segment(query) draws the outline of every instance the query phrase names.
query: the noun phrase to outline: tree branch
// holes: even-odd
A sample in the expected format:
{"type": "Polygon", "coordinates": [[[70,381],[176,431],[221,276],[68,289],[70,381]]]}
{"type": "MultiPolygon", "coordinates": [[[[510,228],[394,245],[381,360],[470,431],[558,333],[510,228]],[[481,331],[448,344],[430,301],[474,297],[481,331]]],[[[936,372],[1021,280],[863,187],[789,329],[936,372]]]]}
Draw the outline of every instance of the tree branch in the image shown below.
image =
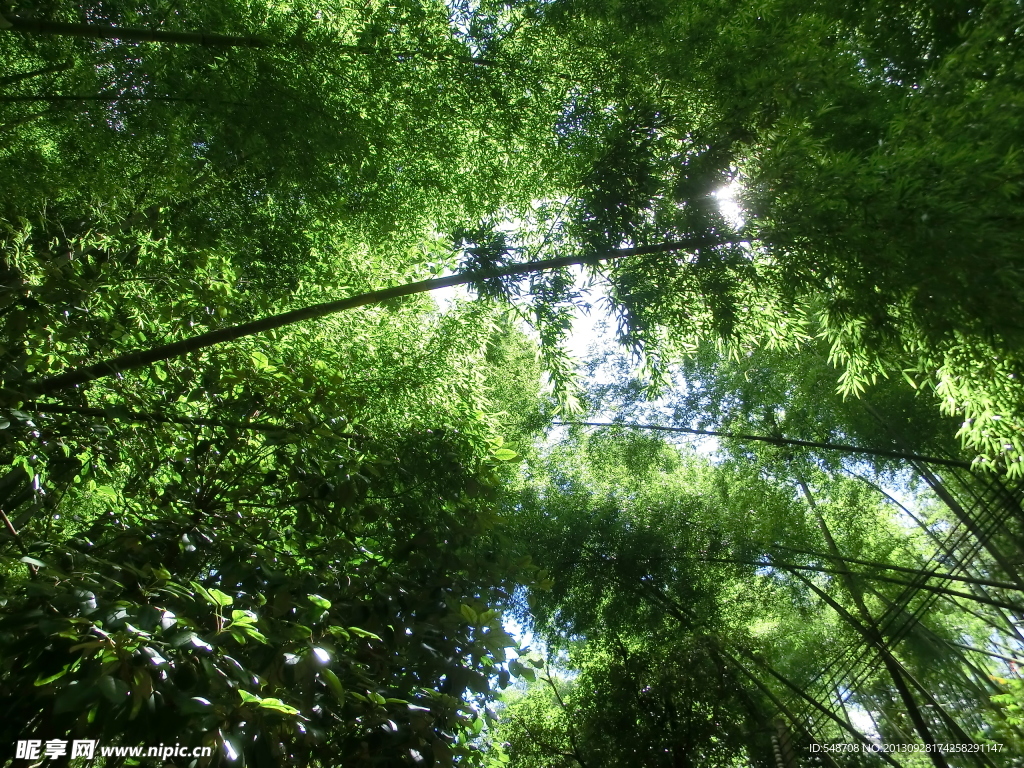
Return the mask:
{"type": "Polygon", "coordinates": [[[379,304],[386,301],[449,287],[481,282],[490,279],[547,271],[575,265],[595,265],[603,261],[641,255],[711,247],[725,242],[696,238],[691,240],[669,242],[656,245],[615,250],[584,256],[572,256],[515,264],[490,270],[471,272],[376,290],[348,298],[313,305],[234,326],[204,333],[194,337],[113,358],[35,382],[26,382],[24,394],[27,398],[64,389],[224,343],[263,333],[297,323],[364,306],[379,304]]]}
{"type": "Polygon", "coordinates": [[[214,46],[268,47],[273,43],[266,38],[220,34],[127,28],[101,24],[70,23],[12,16],[6,16],[11,31],[39,34],[48,34],[105,39],[113,39],[131,42],[150,42],[176,44],[192,44],[214,46]]]}
{"type": "Polygon", "coordinates": [[[790,445],[880,456],[891,458],[898,458],[969,469],[973,466],[969,462],[939,458],[877,448],[864,448],[856,446],[787,438],[751,435],[720,431],[642,424],[633,424],[613,422],[556,422],[554,426],[574,426],[619,427],[690,434],[762,442],[777,445],[790,445]]]}

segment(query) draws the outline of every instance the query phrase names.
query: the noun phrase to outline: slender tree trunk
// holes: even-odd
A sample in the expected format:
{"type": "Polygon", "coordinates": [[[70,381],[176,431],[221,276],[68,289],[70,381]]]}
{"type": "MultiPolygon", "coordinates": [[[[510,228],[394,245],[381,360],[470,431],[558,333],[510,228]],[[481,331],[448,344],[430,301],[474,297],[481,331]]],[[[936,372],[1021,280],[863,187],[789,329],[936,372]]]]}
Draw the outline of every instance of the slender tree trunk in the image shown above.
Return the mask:
{"type": "MultiPolygon", "coordinates": [[[[861,400],[863,407],[890,435],[900,447],[906,449],[907,445],[901,434],[895,431],[883,415],[866,400],[861,400]]],[[[990,482],[990,487],[994,486],[1007,494],[1005,498],[1008,508],[1016,517],[1020,523],[1024,524],[1024,509],[1021,505],[1019,498],[1014,497],[997,477],[993,477],[990,482]]],[[[974,497],[976,503],[981,504],[984,492],[979,494],[973,483],[961,477],[953,471],[951,475],[974,497]]],[[[948,485],[944,480],[933,476],[924,478],[930,484],[937,482],[943,486],[948,485]]],[[[1018,546],[1024,544],[1018,539],[1018,546]]]]}
{"type": "MultiPolygon", "coordinates": [[[[734,656],[723,649],[718,649],[718,653],[732,665],[750,679],[754,684],[794,726],[804,732],[812,743],[818,743],[801,719],[796,715],[760,679],[749,670],[734,656]]],[[[831,754],[826,752],[819,752],[833,768],[839,768],[831,754]]],[[[889,757],[889,762],[898,768],[902,767],[889,757]]]]}
{"type": "Polygon", "coordinates": [[[778,746],[779,768],[799,768],[799,764],[794,753],[792,745],[792,740],[784,721],[780,719],[775,722],[776,733],[775,742],[778,746]]]}
{"type": "Polygon", "coordinates": [[[999,548],[992,540],[992,536],[985,533],[974,516],[963,507],[944,485],[927,467],[916,463],[915,468],[936,494],[971,533],[985,550],[1003,570],[1020,588],[1024,590],[1024,580],[1020,578],[1019,570],[999,548]]]}
{"type": "Polygon", "coordinates": [[[991,480],[989,484],[989,488],[994,490],[994,494],[1004,507],[1012,511],[1019,524],[1024,524],[1024,508],[1022,508],[1021,498],[1019,488],[1015,491],[1010,489],[1001,478],[996,477],[991,480]]]}
{"type": "Polygon", "coordinates": [[[958,648],[967,650],[1005,661],[1012,664],[1021,664],[1023,660],[1019,657],[1013,657],[1000,654],[966,645],[963,644],[944,641],[951,645],[958,648]]]}
{"type": "MultiPolygon", "coordinates": [[[[883,576],[859,573],[855,573],[841,566],[834,568],[827,568],[815,566],[807,566],[771,561],[767,562],[743,561],[732,560],[726,562],[733,562],[766,566],[792,572],[803,571],[817,572],[838,575],[843,579],[852,581],[853,575],[870,580],[906,586],[936,594],[944,595],[1016,611],[1022,608],[1013,604],[924,583],[917,583],[883,576]]],[[[929,574],[922,572],[923,577],[943,578],[945,574],[929,574]]],[[[719,562],[719,560],[709,560],[709,562],[719,562]]]]}
{"type": "MultiPolygon", "coordinates": [[[[961,556],[956,548],[956,544],[950,544],[943,540],[937,535],[921,520],[902,504],[877,485],[858,474],[849,473],[854,477],[860,480],[891,500],[901,508],[936,545],[939,551],[954,561],[957,567],[972,575],[977,572],[968,559],[961,556]]],[[[1020,633],[1013,621],[1001,610],[997,608],[996,612],[1006,625],[1004,628],[996,627],[990,620],[982,619],[987,624],[1000,631],[1007,631],[1024,643],[1024,637],[1020,633]]],[[[972,591],[988,600],[992,599],[984,585],[988,581],[976,577],[971,585],[972,591]]],[[[1005,587],[1020,591],[1019,583],[1005,587]]],[[[978,548],[982,547],[982,542],[976,542],[978,548]]],[[[993,586],[1004,586],[997,583],[992,583],[993,586]]]]}
{"type": "Polygon", "coordinates": [[[843,719],[852,727],[852,720],[850,719],[849,712],[846,706],[846,704],[838,684],[836,684],[832,687],[835,693],[838,706],[843,715],[843,719]]]}
{"type": "MultiPolygon", "coordinates": [[[[978,578],[971,576],[960,576],[945,572],[934,572],[928,571],[846,556],[840,556],[843,562],[861,565],[876,569],[897,571],[923,577],[958,581],[973,585],[985,586],[1014,591],[1022,591],[1013,583],[978,578]]],[[[817,557],[827,557],[821,553],[788,547],[778,547],[790,552],[817,557]]],[[[963,567],[962,563],[957,563],[958,567],[963,567]]],[[[834,559],[835,555],[826,556],[834,559]]]]}
{"type": "Polygon", "coordinates": [[[994,611],[1003,621],[1002,625],[998,624],[990,617],[976,611],[972,610],[968,607],[956,602],[951,597],[941,596],[949,603],[959,609],[973,616],[987,626],[999,633],[1012,635],[1019,642],[1024,643],[1024,637],[1017,629],[1010,618],[1003,613],[1001,609],[995,608],[994,611]]]}
{"type": "MultiPolygon", "coordinates": [[[[72,406],[57,404],[41,404],[31,403],[23,406],[24,410],[36,413],[46,413],[88,416],[88,417],[145,423],[164,423],[200,427],[216,427],[241,431],[253,431],[277,433],[293,433],[303,431],[313,426],[300,427],[253,422],[233,422],[199,417],[177,416],[149,413],[134,412],[124,408],[108,409],[72,406]]],[[[337,435],[348,439],[361,440],[361,436],[347,433],[337,435]]]]}
{"type": "MultiPolygon", "coordinates": [[[[11,16],[6,17],[0,16],[0,29],[33,34],[46,34],[101,39],[112,39],[129,42],[144,43],[197,45],[216,47],[234,47],[263,48],[292,45],[301,46],[301,41],[290,43],[257,36],[232,35],[203,32],[182,32],[122,27],[103,24],[71,23],[11,16]]],[[[457,61],[487,67],[505,67],[503,63],[491,59],[438,52],[433,53],[418,51],[394,51],[369,46],[347,45],[334,45],[334,49],[362,55],[384,54],[389,57],[401,60],[405,58],[423,58],[436,61],[457,61]]],[[[564,79],[571,79],[566,76],[555,74],[564,79]]]]}
{"type": "MultiPolygon", "coordinates": [[[[881,495],[896,505],[905,514],[935,543],[937,547],[952,556],[952,550],[947,549],[941,538],[933,531],[928,526],[928,525],[897,499],[890,494],[883,488],[865,477],[857,473],[846,471],[846,473],[872,488],[881,495]]],[[[958,563],[960,558],[956,558],[958,563]]]]}
{"type": "MultiPolygon", "coordinates": [[[[748,651],[740,651],[748,658],[778,680],[824,715],[834,722],[864,746],[869,747],[875,746],[870,740],[854,728],[846,723],[830,709],[826,707],[768,664],[748,651]]],[[[750,679],[788,716],[793,723],[805,731],[806,729],[799,720],[792,716],[778,698],[746,668],[738,659],[722,649],[721,654],[738,668],[745,672],[750,679]]],[[[889,764],[901,768],[900,764],[886,752],[879,752],[878,755],[889,764]]]]}
{"type": "Polygon", "coordinates": [[[485,280],[552,270],[577,265],[595,265],[603,261],[647,254],[662,253],[720,245],[725,241],[694,239],[650,246],[615,250],[587,256],[571,256],[517,264],[486,271],[466,273],[377,290],[344,299],[314,305],[230,327],[208,332],[194,337],[125,355],[24,385],[26,399],[79,385],[100,378],[139,368],[213,346],[344,311],[443,288],[481,282],[485,280]]]}
{"type": "Polygon", "coordinates": [[[849,612],[811,581],[797,574],[798,578],[802,581],[835,611],[872,646],[876,649],[883,664],[892,681],[894,687],[902,700],[906,711],[923,743],[932,749],[928,754],[936,768],[949,768],[949,765],[934,738],[921,710],[908,686],[900,665],[872,625],[866,626],[852,616],[849,612]]]}
{"type": "MultiPolygon", "coordinates": [[[[972,514],[967,511],[952,494],[941,479],[934,474],[929,468],[920,462],[912,462],[914,468],[961,523],[963,523],[977,540],[1016,584],[1024,589],[1024,583],[1015,567],[1010,563],[1008,559],[991,540],[991,536],[986,536],[972,514]]],[[[866,401],[862,401],[865,410],[892,436],[898,445],[905,448],[905,442],[900,435],[895,433],[882,414],[866,401]]],[[[978,503],[983,500],[979,496],[978,503]]]]}
{"type": "MultiPolygon", "coordinates": [[[[147,102],[209,103],[213,100],[190,97],[157,96],[134,94],[108,93],[106,94],[84,95],[69,94],[65,95],[22,95],[0,96],[0,103],[9,102],[47,102],[54,103],[80,101],[116,102],[123,101],[147,102]]],[[[248,102],[234,102],[217,100],[217,104],[225,104],[235,106],[247,106],[248,102]]]]}
{"type": "MultiPolygon", "coordinates": [[[[865,736],[841,719],[832,711],[776,670],[769,664],[742,647],[736,647],[736,650],[764,669],[812,706],[833,721],[863,745],[869,747],[874,746],[865,736]]],[[[687,608],[665,595],[654,584],[635,584],[624,580],[612,571],[613,576],[619,583],[642,599],[652,600],[683,626],[689,626],[693,622],[687,615],[687,608]]],[[[743,673],[789,718],[793,725],[805,732],[811,741],[816,741],[801,719],[795,716],[775,694],[734,656],[720,645],[714,650],[743,673]]],[[[883,760],[896,768],[903,768],[889,753],[877,753],[883,760]]],[[[830,754],[822,752],[822,756],[832,765],[836,765],[830,754]]],[[[601,560],[607,562],[603,555],[590,551],[601,560]]]]}
{"type": "MultiPolygon", "coordinates": [[[[938,714],[957,739],[962,743],[970,745],[977,745],[974,740],[957,721],[935,698],[920,681],[902,665],[900,665],[901,672],[911,684],[927,701],[938,714]]],[[[982,752],[971,753],[976,760],[993,768],[992,762],[986,753],[982,752]]]]}
{"type": "MultiPolygon", "coordinates": [[[[936,711],[955,737],[963,744],[976,745],[974,740],[918,680],[892,655],[884,641],[871,624],[864,626],[816,585],[798,575],[805,584],[814,591],[869,642],[874,645],[879,652],[883,662],[904,702],[908,713],[918,732],[926,744],[935,744],[931,737],[929,729],[907,683],[914,687],[936,711]]],[[[971,753],[976,760],[992,767],[992,761],[984,752],[971,753]]],[[[937,751],[929,753],[934,764],[939,765],[939,760],[947,765],[943,753],[937,751]]]]}
{"type": "Polygon", "coordinates": [[[60,35],[101,39],[114,39],[132,42],[146,42],[170,44],[182,44],[235,47],[267,47],[273,44],[267,38],[198,32],[181,32],[127,28],[100,24],[70,23],[12,16],[7,16],[8,29],[12,31],[40,34],[60,35]]]}
{"type": "MultiPolygon", "coordinates": [[[[938,746],[924,717],[904,677],[899,662],[893,657],[864,602],[861,592],[857,587],[849,571],[845,571],[841,577],[861,617],[863,624],[855,620],[847,611],[813,583],[799,574],[794,574],[831,606],[876,649],[922,741],[932,749],[929,755],[935,768],[950,768],[943,753],[938,750],[938,746]]],[[[829,551],[835,559],[838,567],[843,568],[842,558],[837,545],[806,483],[798,476],[797,481],[805,496],[824,538],[829,551]]]]}
{"type": "Polygon", "coordinates": [[[569,718],[566,706],[551,675],[550,669],[546,665],[545,670],[546,675],[545,680],[550,687],[554,695],[563,715],[566,719],[567,729],[567,733],[574,758],[582,768],[588,768],[585,762],[575,734],[575,727],[569,718]]]}
{"type": "MultiPolygon", "coordinates": [[[[713,563],[724,563],[768,567],[791,572],[806,571],[833,574],[846,578],[854,576],[872,581],[878,581],[911,587],[916,590],[922,590],[939,595],[954,597],[1013,611],[1020,611],[1023,607],[990,597],[984,594],[975,594],[957,591],[921,582],[912,582],[876,574],[854,572],[844,567],[831,568],[783,562],[776,560],[745,560],[733,558],[700,558],[700,562],[713,563]]],[[[945,573],[918,571],[910,569],[899,569],[917,575],[923,579],[933,578],[943,580],[958,580],[974,585],[980,584],[974,580],[945,573]]],[[[1016,590],[1016,587],[1010,586],[1010,589],[1016,590]]]]}
{"type": "MultiPolygon", "coordinates": [[[[1024,728],[1019,724],[1009,722],[1005,708],[992,704],[990,696],[1005,692],[993,680],[989,671],[981,668],[969,660],[962,649],[976,651],[980,650],[968,646],[964,646],[954,643],[948,643],[951,647],[955,648],[962,663],[972,674],[972,686],[976,691],[979,699],[985,702],[986,710],[992,713],[1002,721],[1006,727],[1010,728],[1020,737],[1024,737],[1024,728]]],[[[1008,658],[994,655],[998,658],[1008,658]]]]}
{"type": "Polygon", "coordinates": [[[68,62],[52,65],[27,72],[7,76],[0,79],[0,87],[4,87],[15,84],[23,80],[57,73],[69,70],[73,67],[73,62],[68,62]]]}
{"type": "Polygon", "coordinates": [[[575,426],[618,427],[710,436],[749,441],[758,441],[776,445],[784,445],[799,446],[852,453],[856,453],[926,462],[949,466],[955,466],[969,469],[971,465],[967,462],[873,448],[865,448],[856,446],[777,437],[751,435],[728,432],[679,427],[671,427],[655,425],[608,422],[556,422],[554,426],[575,426]]]}

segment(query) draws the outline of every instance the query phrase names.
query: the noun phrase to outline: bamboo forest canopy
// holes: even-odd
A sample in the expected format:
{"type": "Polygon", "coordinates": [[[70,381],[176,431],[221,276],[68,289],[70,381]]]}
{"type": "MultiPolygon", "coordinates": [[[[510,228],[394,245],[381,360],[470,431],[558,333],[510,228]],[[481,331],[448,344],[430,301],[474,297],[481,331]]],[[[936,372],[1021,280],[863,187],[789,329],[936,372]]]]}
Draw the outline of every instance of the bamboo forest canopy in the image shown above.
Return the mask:
{"type": "MultiPolygon", "coordinates": [[[[1024,154],[1024,8],[1018,0],[885,2],[600,0],[239,2],[4,0],[0,15],[0,761],[40,760],[20,740],[209,746],[213,754],[174,765],[454,765],[525,768],[620,766],[1013,766],[1024,756],[1024,506],[1024,154]],[[608,321],[607,342],[580,365],[567,350],[574,325],[587,315],[608,321]]],[[[147,758],[96,753],[100,765],[148,765],[147,758]]]]}

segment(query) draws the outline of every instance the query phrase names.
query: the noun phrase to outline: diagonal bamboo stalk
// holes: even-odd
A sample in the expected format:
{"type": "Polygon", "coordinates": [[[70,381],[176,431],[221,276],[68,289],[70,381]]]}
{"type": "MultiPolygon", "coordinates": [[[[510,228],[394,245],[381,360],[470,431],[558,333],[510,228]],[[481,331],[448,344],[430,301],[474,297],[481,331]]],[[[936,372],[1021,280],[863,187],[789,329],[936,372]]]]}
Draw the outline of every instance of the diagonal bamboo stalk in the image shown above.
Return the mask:
{"type": "Polygon", "coordinates": [[[570,256],[515,264],[484,271],[469,272],[442,278],[437,278],[376,290],[343,299],[313,305],[237,325],[208,332],[189,338],[106,360],[38,381],[24,384],[22,394],[28,399],[34,396],[50,393],[210,347],[347,310],[454,286],[480,283],[487,280],[553,270],[575,265],[596,265],[603,261],[626,258],[630,256],[690,250],[725,244],[727,242],[696,238],[691,240],[675,241],[649,246],[621,249],[580,256],[570,256]]]}
{"type": "Polygon", "coordinates": [[[556,422],[554,426],[576,426],[617,427],[652,430],[762,442],[778,445],[789,445],[872,455],[912,460],[970,469],[972,465],[968,462],[914,454],[877,448],[866,448],[844,444],[827,443],[789,438],[774,437],[680,427],[672,427],[644,424],[633,424],[613,422],[556,422]]]}

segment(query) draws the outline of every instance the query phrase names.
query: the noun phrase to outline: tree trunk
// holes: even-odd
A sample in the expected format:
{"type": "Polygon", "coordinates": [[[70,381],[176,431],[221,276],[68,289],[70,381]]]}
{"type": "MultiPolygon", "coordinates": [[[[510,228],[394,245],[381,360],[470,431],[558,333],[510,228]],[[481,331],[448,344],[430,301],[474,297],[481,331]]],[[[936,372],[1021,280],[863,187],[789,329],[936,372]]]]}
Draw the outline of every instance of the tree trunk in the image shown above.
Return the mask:
{"type": "MultiPolygon", "coordinates": [[[[5,18],[0,15],[0,29],[36,34],[44,34],[162,44],[179,44],[218,47],[234,47],[265,48],[288,43],[257,36],[230,35],[204,32],[182,32],[121,27],[103,24],[71,23],[10,16],[5,18]]],[[[505,67],[504,63],[489,59],[441,52],[433,53],[418,51],[390,51],[384,48],[352,45],[335,45],[336,50],[363,55],[384,54],[390,58],[401,60],[405,58],[423,58],[436,61],[449,60],[490,67],[505,67]]],[[[567,79],[573,78],[555,73],[558,78],[567,79]]],[[[301,46],[301,41],[292,44],[301,46]]]]}
{"type": "MultiPolygon", "coordinates": [[[[955,542],[951,544],[941,538],[913,513],[879,486],[860,475],[855,473],[848,473],[874,489],[900,507],[936,545],[937,549],[955,562],[957,567],[970,574],[976,573],[969,560],[962,557],[957,551],[955,542]]],[[[1024,643],[1024,637],[1010,618],[998,608],[996,612],[1006,625],[1004,628],[997,627],[985,618],[986,623],[999,631],[1008,631],[1024,643]]],[[[986,599],[992,598],[983,584],[987,581],[976,577],[971,586],[972,590],[986,599]]],[[[1011,587],[1016,591],[1020,591],[1020,584],[1015,584],[1011,587]]],[[[981,548],[981,542],[977,542],[977,546],[981,548]]]]}
{"type": "Polygon", "coordinates": [[[20,32],[71,36],[104,39],[114,39],[132,42],[148,42],[170,44],[184,44],[233,47],[268,47],[273,43],[265,38],[250,36],[225,35],[212,33],[182,32],[126,28],[100,24],[70,23],[9,16],[5,18],[9,25],[7,29],[20,32]]]}
{"type": "Polygon", "coordinates": [[[615,250],[587,256],[571,256],[511,265],[487,271],[466,273],[377,290],[344,299],[317,304],[234,326],[204,333],[197,336],[111,359],[35,382],[27,382],[22,393],[27,400],[36,395],[46,394],[126,371],[146,366],[220,344],[263,333],[297,323],[360,307],[448,287],[471,284],[489,279],[527,274],[578,265],[595,265],[602,261],[647,254],[662,253],[720,245],[725,242],[695,239],[642,247],[615,250]]]}
{"type": "Polygon", "coordinates": [[[678,427],[671,427],[655,425],[619,423],[613,422],[556,422],[554,426],[574,426],[619,427],[711,436],[750,441],[758,441],[776,445],[786,445],[799,446],[852,453],[858,453],[885,457],[905,459],[965,468],[970,468],[971,464],[967,462],[873,448],[864,448],[850,445],[818,442],[787,438],[750,435],[728,432],[678,427]]]}
{"type": "MultiPolygon", "coordinates": [[[[121,101],[152,102],[208,103],[213,100],[190,97],[158,96],[131,94],[108,93],[106,94],[84,95],[69,94],[65,95],[22,95],[0,96],[0,103],[7,102],[48,102],[52,103],[82,101],[117,102],[121,101]]],[[[214,103],[223,105],[242,106],[247,106],[247,102],[235,102],[218,100],[214,103]]]]}
{"type": "MultiPolygon", "coordinates": [[[[962,524],[974,535],[977,540],[1015,583],[1024,589],[1024,582],[1019,575],[1018,570],[991,540],[991,536],[985,535],[977,521],[959,502],[950,492],[941,478],[937,477],[928,467],[919,462],[913,462],[913,467],[962,524]]],[[[905,448],[905,442],[900,435],[894,432],[881,413],[866,401],[862,401],[865,410],[892,436],[898,445],[905,448]]],[[[984,499],[975,496],[979,505],[984,499]]],[[[970,492],[974,494],[974,489],[965,484],[970,492]]]]}
{"type": "MultiPolygon", "coordinates": [[[[744,655],[759,666],[763,668],[770,674],[824,715],[841,727],[844,731],[852,736],[862,745],[869,748],[874,744],[857,730],[845,722],[834,713],[768,664],[747,651],[743,651],[744,655]]],[[[765,693],[796,726],[806,731],[801,721],[791,714],[782,702],[751,672],[735,657],[721,649],[723,656],[750,678],[760,690],[765,693]]],[[[878,756],[888,763],[898,768],[903,768],[891,755],[885,752],[878,752],[878,756]]]]}
{"type": "MultiPolygon", "coordinates": [[[[864,602],[862,594],[855,584],[849,571],[843,571],[841,577],[861,617],[863,624],[855,620],[848,612],[808,579],[803,578],[799,573],[795,575],[822,598],[870,644],[875,647],[887,671],[922,742],[933,750],[928,753],[935,768],[950,768],[948,763],[939,748],[923,715],[907,684],[898,661],[893,657],[864,602]]],[[[802,490],[822,533],[829,551],[835,559],[839,569],[843,568],[842,558],[838,548],[824,519],[818,510],[813,496],[803,479],[796,478],[802,490]]]]}
{"type": "Polygon", "coordinates": [[[23,80],[66,71],[72,68],[73,62],[70,61],[41,68],[31,71],[8,76],[0,78],[0,87],[4,87],[15,84],[23,80]]]}
{"type": "MultiPolygon", "coordinates": [[[[834,722],[864,745],[869,747],[873,744],[861,733],[845,722],[817,700],[790,681],[766,662],[758,658],[742,647],[736,647],[738,651],[763,668],[811,705],[834,722]]],[[[793,725],[804,731],[813,742],[815,738],[807,729],[804,723],[792,713],[778,697],[734,656],[720,646],[715,650],[731,664],[742,672],[789,718],[793,725]]],[[[641,584],[638,590],[634,585],[629,585],[638,596],[652,598],[670,615],[685,626],[689,623],[686,616],[685,608],[675,601],[661,593],[657,587],[651,584],[641,584]]],[[[887,753],[878,753],[881,758],[897,768],[903,768],[887,753]]],[[[835,765],[829,754],[824,752],[820,754],[835,765]]]]}
{"type": "Polygon", "coordinates": [[[776,735],[774,740],[778,747],[778,757],[779,768],[799,768],[793,749],[790,734],[783,721],[780,719],[775,721],[776,735]]]}
{"type": "MultiPolygon", "coordinates": [[[[948,596],[1015,611],[1021,610],[1020,606],[990,598],[975,595],[925,583],[916,583],[884,576],[856,573],[842,567],[834,568],[827,568],[815,566],[807,566],[771,561],[758,563],[753,561],[726,561],[771,567],[790,572],[807,571],[832,574],[840,576],[844,581],[852,581],[853,575],[871,580],[905,586],[935,594],[948,596]]],[[[922,577],[929,578],[950,578],[943,574],[928,574],[920,571],[922,577]]]]}
{"type": "MultiPolygon", "coordinates": [[[[883,570],[891,570],[929,578],[958,581],[972,585],[985,586],[1014,591],[1021,591],[1018,586],[1012,583],[978,578],[970,576],[958,576],[952,573],[923,571],[918,569],[845,556],[839,556],[843,562],[856,564],[883,570]]],[[[777,548],[790,552],[817,557],[826,557],[822,553],[781,546],[777,548]]],[[[958,561],[957,568],[963,568],[964,564],[958,561]]],[[[834,559],[837,555],[831,554],[827,557],[834,559]]]]}
{"type": "Polygon", "coordinates": [[[915,468],[936,494],[957,518],[970,532],[991,557],[1020,588],[1024,590],[1024,582],[1021,578],[1018,570],[992,540],[992,536],[985,534],[977,520],[959,502],[936,476],[926,467],[915,464],[915,468]]]}
{"type": "MultiPolygon", "coordinates": [[[[767,671],[813,707],[833,721],[863,745],[869,747],[874,746],[866,737],[838,716],[831,710],[751,652],[739,646],[735,646],[736,650],[767,671]]],[[[687,608],[665,595],[654,584],[643,584],[637,585],[624,580],[612,571],[614,578],[640,598],[652,600],[683,626],[688,626],[691,622],[687,615],[687,608]]],[[[801,719],[795,716],[777,696],[755,675],[719,643],[715,651],[746,676],[789,718],[791,723],[805,732],[811,741],[816,741],[801,719]]],[[[883,760],[896,768],[903,768],[889,753],[881,752],[877,755],[883,760]]],[[[822,752],[821,756],[834,766],[837,764],[828,752],[822,752]]],[[[606,558],[598,553],[593,553],[600,559],[607,562],[606,558]]]]}
{"type": "Polygon", "coordinates": [[[893,656],[873,625],[865,626],[811,581],[797,574],[798,578],[802,581],[834,610],[871,645],[876,649],[883,664],[892,681],[894,687],[902,700],[906,711],[923,743],[931,748],[928,754],[935,768],[950,768],[939,748],[924,717],[903,676],[901,665],[893,656]]]}
{"type": "MultiPolygon", "coordinates": [[[[291,426],[254,422],[234,422],[201,417],[175,416],[160,414],[134,412],[122,407],[110,409],[82,407],[53,404],[42,404],[30,403],[23,406],[24,410],[36,413],[48,413],[86,416],[90,417],[144,423],[164,423],[198,427],[214,427],[244,431],[251,431],[275,433],[297,433],[311,428],[316,425],[291,426]]],[[[362,439],[362,436],[353,434],[340,434],[336,436],[355,440],[362,439]]]]}

